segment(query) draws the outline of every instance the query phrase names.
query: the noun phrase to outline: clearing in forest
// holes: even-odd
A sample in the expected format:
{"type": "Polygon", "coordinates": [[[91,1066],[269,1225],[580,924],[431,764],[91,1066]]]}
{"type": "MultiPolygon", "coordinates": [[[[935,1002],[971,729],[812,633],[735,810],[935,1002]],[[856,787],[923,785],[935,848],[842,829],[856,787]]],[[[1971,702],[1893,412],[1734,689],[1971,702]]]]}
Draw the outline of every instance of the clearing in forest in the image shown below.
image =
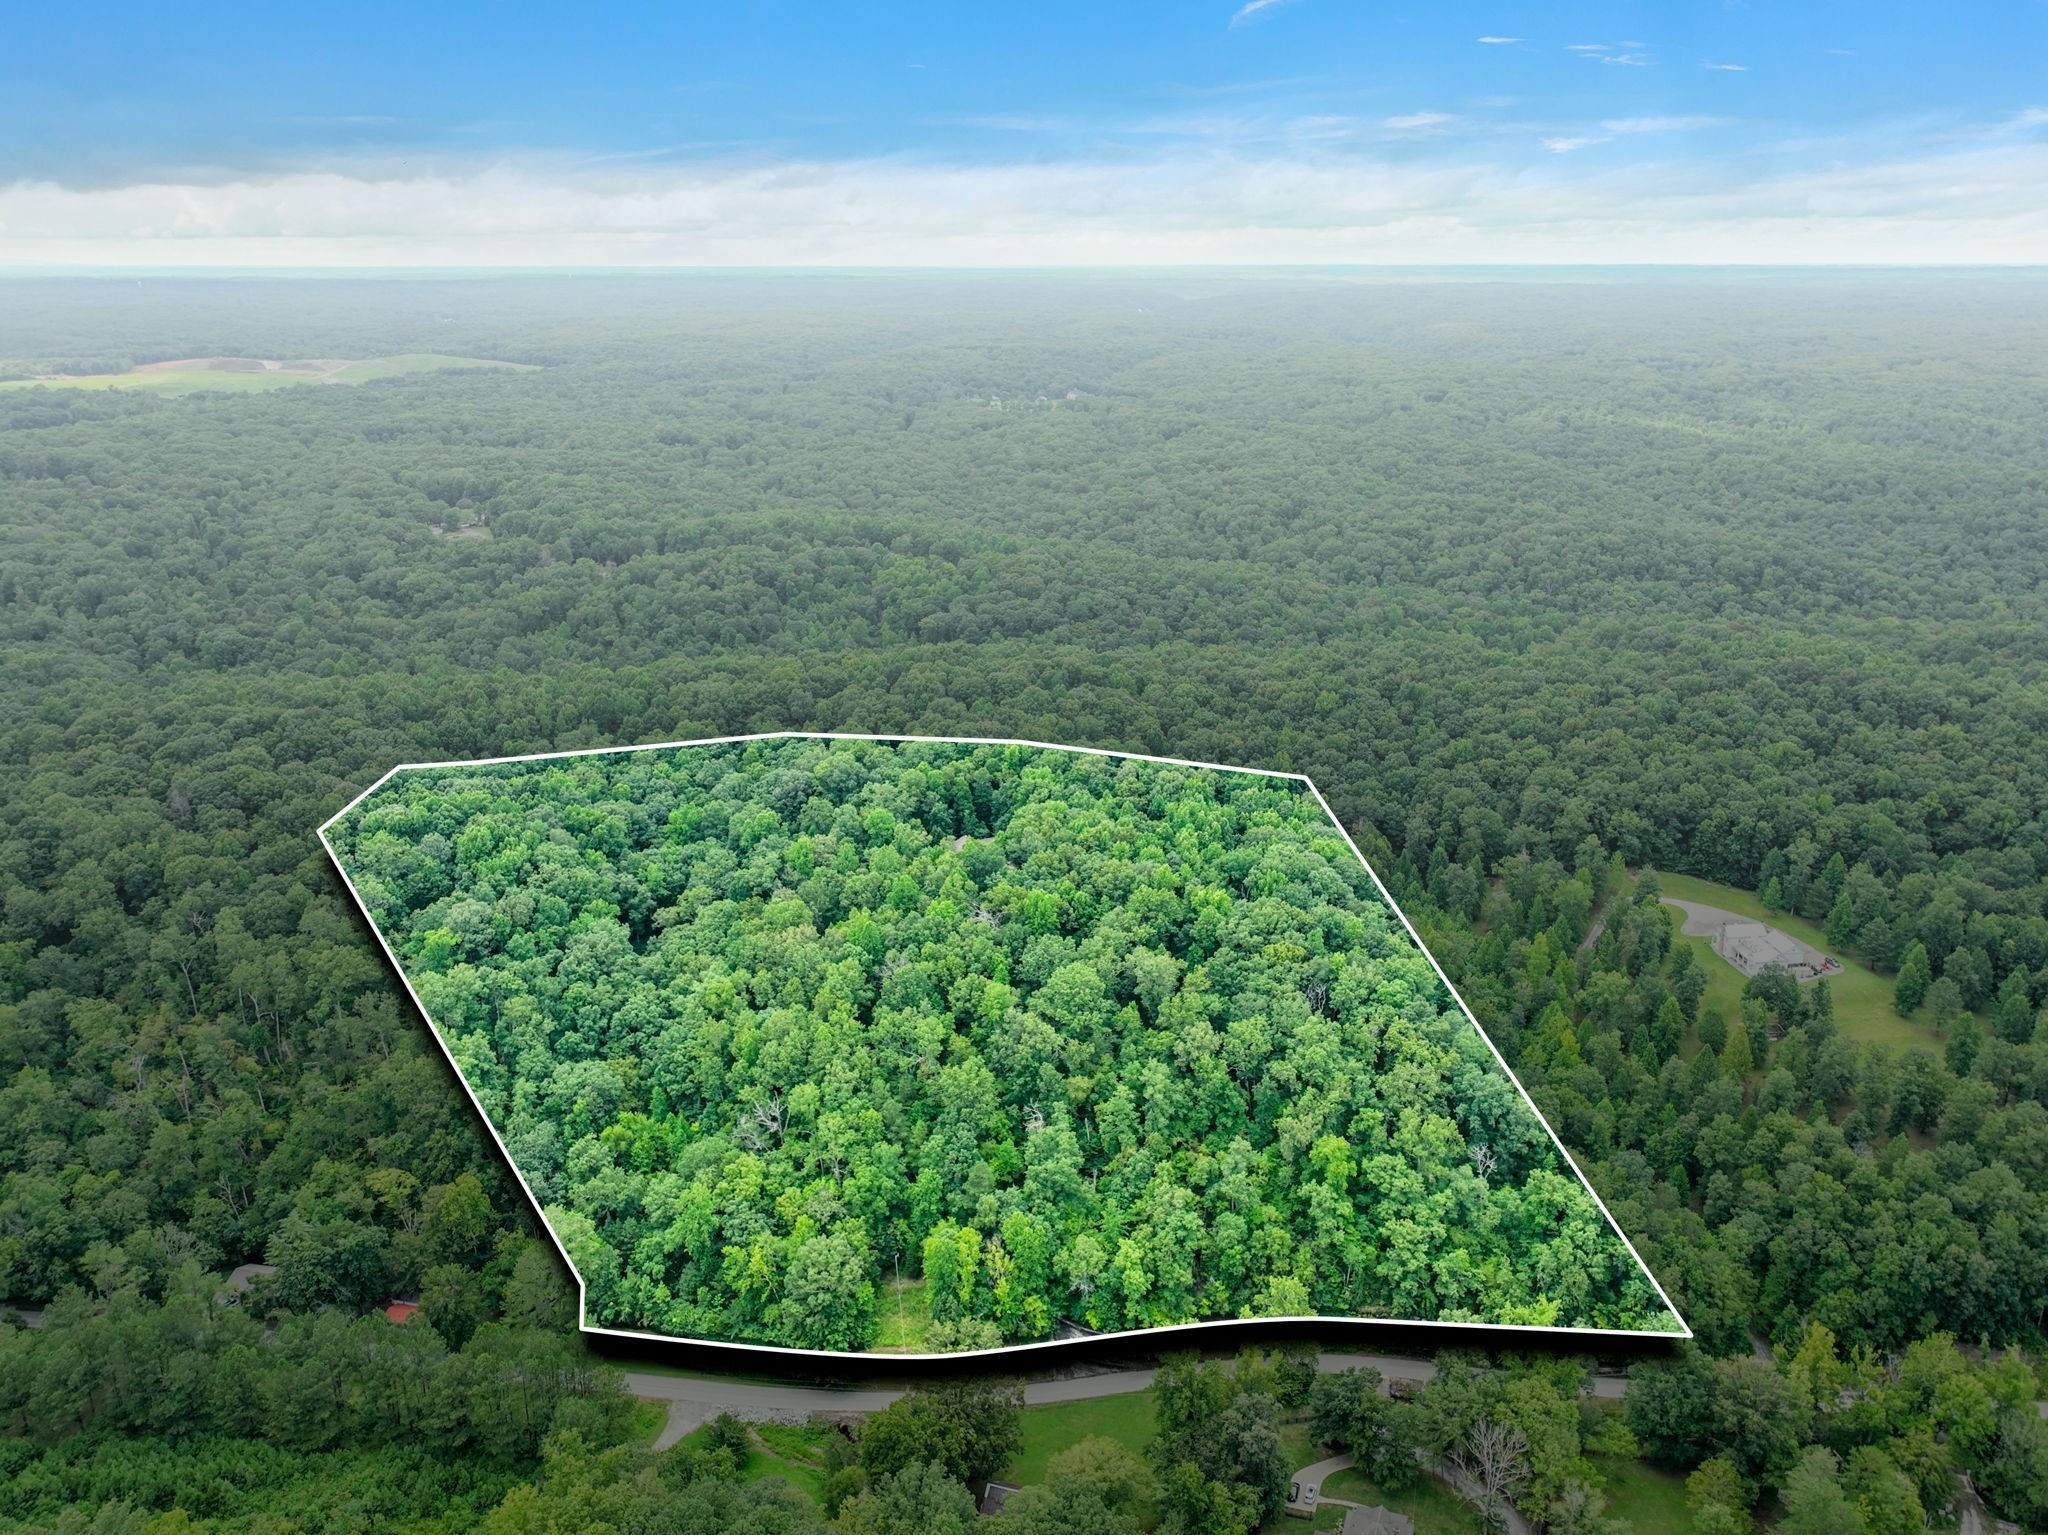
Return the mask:
{"type": "Polygon", "coordinates": [[[253,392],[305,384],[345,384],[416,373],[471,369],[534,371],[534,365],[434,354],[405,354],[365,360],[329,359],[280,360],[233,357],[190,358],[141,365],[116,374],[56,375],[0,381],[0,388],[59,387],[93,389],[135,389],[153,393],[186,394],[207,391],[253,392]]]}
{"type": "Polygon", "coordinates": [[[321,829],[328,849],[578,1277],[587,1329],[780,1349],[938,1354],[1259,1317],[1367,1319],[1673,1335],[1684,1325],[1305,777],[1026,743],[783,735],[394,769],[321,829]]]}

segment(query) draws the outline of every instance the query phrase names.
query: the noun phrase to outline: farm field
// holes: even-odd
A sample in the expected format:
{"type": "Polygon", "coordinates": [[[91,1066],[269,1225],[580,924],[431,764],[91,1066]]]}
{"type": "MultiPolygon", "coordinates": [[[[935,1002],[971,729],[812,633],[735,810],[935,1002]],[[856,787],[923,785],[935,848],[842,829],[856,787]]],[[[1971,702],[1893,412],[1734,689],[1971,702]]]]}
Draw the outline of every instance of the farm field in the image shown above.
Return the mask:
{"type": "Polygon", "coordinates": [[[197,366],[187,368],[158,365],[118,373],[9,380],[0,383],[0,389],[56,388],[98,390],[121,389],[168,395],[186,395],[204,392],[257,393],[311,383],[354,383],[423,373],[477,368],[535,372],[535,365],[426,353],[411,353],[356,361],[330,360],[304,364],[290,363],[261,369],[197,366]]]}

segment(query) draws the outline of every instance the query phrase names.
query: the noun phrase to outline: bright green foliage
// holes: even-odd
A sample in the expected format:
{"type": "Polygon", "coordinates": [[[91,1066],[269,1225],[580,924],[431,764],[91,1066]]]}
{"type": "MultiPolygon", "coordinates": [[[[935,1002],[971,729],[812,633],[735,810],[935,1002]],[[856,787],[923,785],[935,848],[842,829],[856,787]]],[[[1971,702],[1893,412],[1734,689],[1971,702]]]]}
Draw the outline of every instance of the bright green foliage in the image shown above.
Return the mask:
{"type": "Polygon", "coordinates": [[[1311,794],[1291,781],[1035,748],[791,740],[403,772],[334,828],[336,852],[579,1267],[595,1324],[846,1352],[874,1342],[884,1273],[920,1269],[945,1343],[971,1321],[1009,1342],[1045,1338],[1061,1320],[1117,1331],[1247,1314],[1375,1315],[1603,1327],[1672,1327],[1668,1312],[1311,794]]]}

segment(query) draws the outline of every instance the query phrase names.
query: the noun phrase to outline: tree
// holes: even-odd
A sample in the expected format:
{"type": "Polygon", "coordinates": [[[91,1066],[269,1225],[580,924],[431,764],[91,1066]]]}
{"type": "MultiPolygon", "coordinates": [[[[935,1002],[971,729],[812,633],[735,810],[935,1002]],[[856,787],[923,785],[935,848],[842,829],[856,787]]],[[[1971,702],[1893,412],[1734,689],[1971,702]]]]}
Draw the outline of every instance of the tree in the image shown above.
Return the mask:
{"type": "Polygon", "coordinates": [[[1704,1461],[1687,1479],[1687,1499],[1697,1535],[1749,1535],[1752,1527],[1749,1511],[1753,1495],[1731,1462],[1717,1455],[1704,1461]]]}
{"type": "Polygon", "coordinates": [[[860,1460],[872,1483],[907,1467],[930,1462],[942,1465],[961,1483],[985,1481],[1006,1466],[1021,1445],[1022,1388],[1014,1381],[977,1378],[918,1386],[864,1423],[859,1438],[860,1460]]]}
{"type": "Polygon", "coordinates": [[[1840,1358],[1835,1334],[1821,1322],[1809,1323],[1797,1349],[1784,1366],[1784,1375],[1793,1396],[1811,1413],[1821,1416],[1834,1412],[1850,1379],[1850,1372],[1840,1358]]]}
{"type": "Polygon", "coordinates": [[[1754,1483],[1774,1483],[1796,1459],[1812,1418],[1809,1410],[1797,1397],[1783,1376],[1763,1361],[1753,1358],[1714,1361],[1711,1415],[1706,1430],[1709,1442],[1728,1458],[1745,1479],[1754,1483]]]}
{"type": "Polygon", "coordinates": [[[425,1201],[421,1232],[429,1262],[476,1266],[487,1256],[499,1224],[490,1202],[474,1172],[463,1172],[447,1185],[430,1190],[425,1201]]]}
{"type": "Polygon", "coordinates": [[[1895,1011],[1901,1016],[1912,1016],[1926,997],[1932,982],[1932,971],[1927,948],[1916,940],[1910,945],[1901,961],[1895,982],[1893,1004],[1895,1011]]]}
{"type": "Polygon", "coordinates": [[[552,1330],[567,1328],[576,1321],[576,1298],[553,1249],[537,1241],[521,1244],[505,1289],[502,1314],[507,1322],[519,1327],[552,1330]]]}
{"type": "Polygon", "coordinates": [[[1720,1066],[1725,1075],[1739,1082],[1753,1070],[1755,1065],[1748,1028],[1745,1020],[1738,1018],[1729,1027],[1727,1043],[1720,1053],[1720,1066]]]}
{"type": "Polygon", "coordinates": [[[1566,1482],[1544,1510],[1544,1528],[1547,1535],[1633,1535],[1633,1526],[1605,1515],[1607,1500],[1604,1494],[1584,1480],[1574,1478],[1566,1482]]]}
{"type": "Polygon", "coordinates": [[[2027,1408],[2008,1408],[2000,1419],[1997,1441],[1978,1475],[1979,1486],[1989,1502],[2007,1517],[2024,1523],[2029,1528],[2048,1526],[2048,1425],[2027,1408]]]}
{"type": "Polygon", "coordinates": [[[1252,1525],[1261,1525],[1278,1515],[1285,1502],[1292,1465],[1280,1435],[1279,1409],[1273,1398],[1261,1392],[1241,1392],[1213,1427],[1215,1445],[1213,1458],[1205,1470],[1216,1480],[1238,1491],[1240,1507],[1250,1511],[1252,1525]]]}
{"type": "Polygon", "coordinates": [[[454,1263],[442,1263],[429,1269],[423,1279],[421,1294],[422,1313],[430,1326],[453,1349],[461,1349],[488,1316],[488,1305],[481,1280],[470,1270],[454,1263]]]}
{"type": "Polygon", "coordinates": [[[1939,1032],[1949,1032],[1965,1014],[1963,993],[1955,980],[1946,974],[1931,983],[1925,995],[1925,1002],[1929,1010],[1929,1023],[1939,1032]]]}
{"type": "Polygon", "coordinates": [[[1509,1509],[1530,1476],[1527,1441],[1519,1429],[1483,1418],[1475,1421],[1451,1453],[1451,1463],[1468,1490],[1483,1519],[1490,1524],[1505,1526],[1509,1509]]]}
{"type": "Polygon", "coordinates": [[[1245,1535],[1254,1527],[1249,1510],[1244,1507],[1236,1489],[1208,1478],[1196,1464],[1179,1460],[1166,1466],[1158,1475],[1157,1488],[1161,1535],[1245,1535]]]}
{"type": "Polygon", "coordinates": [[[1784,1535],[1863,1535],[1864,1526],[1860,1514],[1843,1489],[1837,1474],[1839,1464],[1834,1454],[1820,1445],[1807,1448],[1785,1479],[1780,1490],[1786,1512],[1775,1528],[1784,1535]]]}
{"type": "Polygon", "coordinates": [[[1928,1523],[1916,1487],[1880,1446],[1862,1445],[1851,1452],[1842,1477],[1843,1489],[1855,1506],[1867,1535],[1920,1535],[1928,1523]]]}
{"type": "Polygon", "coordinates": [[[1310,1431],[1316,1440],[1354,1454],[1361,1468],[1382,1488],[1395,1492],[1415,1482],[1420,1471],[1392,1401],[1381,1394],[1381,1374],[1370,1367],[1356,1367],[1344,1371],[1318,1375],[1309,1391],[1310,1431]]]}
{"type": "Polygon", "coordinates": [[[975,1535],[981,1523],[974,1498],[946,1466],[934,1462],[914,1462],[873,1481],[869,1487],[844,1502],[834,1526],[848,1535],[975,1535]]]}
{"type": "Polygon", "coordinates": [[[875,1290],[868,1276],[868,1258],[844,1234],[835,1233],[808,1238],[800,1244],[790,1262],[774,1318],[781,1340],[795,1347],[853,1352],[865,1349],[873,1340],[877,1327],[875,1290]]]}
{"type": "Polygon", "coordinates": [[[1319,1443],[1354,1453],[1378,1435],[1389,1412],[1389,1403],[1380,1395],[1381,1373],[1369,1367],[1355,1367],[1339,1372],[1317,1375],[1309,1394],[1309,1426],[1312,1437],[1319,1443]]]}
{"type": "Polygon", "coordinates": [[[2036,1033],[2036,1022],[2027,979],[2021,971],[2014,970],[1999,989],[1993,1024],[1995,1035],[2007,1043],[2022,1045],[2032,1040],[2036,1033]]]}
{"type": "Polygon", "coordinates": [[[1827,914],[1824,929],[1825,939],[1832,948],[1841,949],[1849,947],[1860,927],[1854,902],[1846,888],[1834,901],[1827,914]]]}
{"type": "Polygon", "coordinates": [[[270,1279],[269,1297],[278,1305],[294,1311],[310,1311],[324,1305],[359,1307],[384,1298],[385,1272],[383,1257],[386,1238],[376,1227],[345,1219],[315,1223],[295,1214],[285,1217],[265,1254],[278,1271],[270,1279]]]}
{"type": "Polygon", "coordinates": [[[1944,1058],[1949,1071],[1957,1077],[1967,1077],[1981,1053],[1984,1041],[1982,1032],[1972,1015],[1962,1012],[1948,1026],[1949,1036],[1944,1049],[1944,1058]]]}
{"type": "MultiPolygon", "coordinates": [[[[1203,1485],[1223,1489],[1242,1525],[1256,1525],[1276,1514],[1284,1502],[1290,1465],[1279,1434],[1279,1411],[1276,1401],[1264,1388],[1273,1371],[1260,1356],[1243,1355],[1234,1368],[1186,1353],[1166,1358],[1153,1383],[1159,1432],[1149,1453],[1164,1477],[1192,1467],[1203,1485]]],[[[1186,1482],[1182,1488],[1191,1511],[1209,1508],[1211,1495],[1186,1482]]]]}

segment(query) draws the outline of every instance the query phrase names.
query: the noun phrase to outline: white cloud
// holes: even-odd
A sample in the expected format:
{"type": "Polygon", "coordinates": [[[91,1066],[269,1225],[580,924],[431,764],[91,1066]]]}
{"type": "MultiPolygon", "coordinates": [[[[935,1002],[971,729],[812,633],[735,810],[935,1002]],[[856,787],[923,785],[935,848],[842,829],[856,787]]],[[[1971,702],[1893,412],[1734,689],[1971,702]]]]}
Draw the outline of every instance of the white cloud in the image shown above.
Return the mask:
{"type": "Polygon", "coordinates": [[[1609,141],[1605,138],[1593,136],[1547,136],[1538,140],[1544,149],[1556,154],[1568,153],[1584,147],[1609,141]]]}
{"type": "Polygon", "coordinates": [[[1688,131],[1725,124],[1726,119],[1708,116],[1671,116],[1610,119],[1603,120],[1601,126],[1610,133],[1627,134],[1688,131]]]}
{"type": "Polygon", "coordinates": [[[1425,110],[1406,115],[1386,117],[1382,122],[1385,127],[1398,130],[1421,130],[1439,126],[1456,120],[1451,114],[1425,110]]]}
{"type": "Polygon", "coordinates": [[[1255,18],[1268,10],[1291,2],[1291,0],[1249,0],[1231,16],[1230,25],[1234,27],[1241,25],[1255,18]]]}
{"type": "Polygon", "coordinates": [[[1742,179],[1711,157],[1650,165],[1553,149],[1533,162],[1492,163],[1464,150],[1420,164],[1285,145],[1253,152],[1182,146],[1145,160],[1075,160],[964,167],[887,159],[729,167],[654,165],[584,167],[526,162],[400,171],[304,171],[202,184],[186,180],[72,188],[39,181],[0,186],[0,265],[279,266],[789,265],[964,266],[1491,262],[2040,263],[2048,259],[2048,143],[2019,136],[1791,174],[1742,179]]]}
{"type": "Polygon", "coordinates": [[[1650,62],[1645,44],[1635,41],[1626,41],[1613,44],[1578,44],[1566,45],[1566,49],[1586,59],[1609,65],[1647,67],[1650,62]]]}
{"type": "Polygon", "coordinates": [[[1748,72],[1748,66],[1739,64],[1728,63],[1708,62],[1701,67],[1711,70],[1729,72],[1748,72]]]}
{"type": "Polygon", "coordinates": [[[1505,45],[1523,43],[1525,39],[1518,37],[1513,37],[1489,35],[1477,38],[1476,41],[1482,44],[1493,45],[1505,45]]]}
{"type": "Polygon", "coordinates": [[[2034,125],[2048,123],[2048,108],[2033,107],[2022,110],[2013,121],[2018,125],[2034,125]]]}

